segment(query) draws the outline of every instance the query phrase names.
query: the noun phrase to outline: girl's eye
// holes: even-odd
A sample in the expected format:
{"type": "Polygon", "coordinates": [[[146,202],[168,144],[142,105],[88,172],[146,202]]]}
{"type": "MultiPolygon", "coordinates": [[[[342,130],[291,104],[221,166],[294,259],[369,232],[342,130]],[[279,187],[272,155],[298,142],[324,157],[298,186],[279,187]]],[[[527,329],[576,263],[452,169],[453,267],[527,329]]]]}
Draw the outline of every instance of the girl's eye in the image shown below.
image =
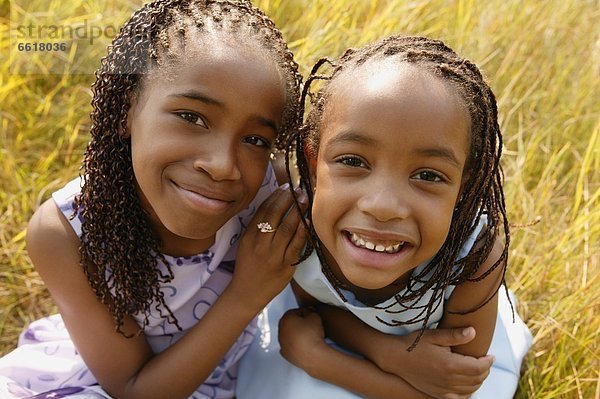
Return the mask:
{"type": "Polygon", "coordinates": [[[244,139],[246,143],[259,147],[267,148],[271,149],[271,144],[266,140],[258,136],[249,136],[244,139]]]}
{"type": "Polygon", "coordinates": [[[194,113],[188,112],[181,112],[177,114],[179,115],[179,117],[193,124],[197,125],[206,129],[208,128],[206,123],[205,122],[202,118],[202,117],[194,113]]]}
{"type": "Polygon", "coordinates": [[[417,173],[413,176],[413,177],[419,180],[421,180],[429,182],[443,182],[447,180],[440,174],[432,171],[422,171],[417,173]]]}
{"type": "Polygon", "coordinates": [[[352,156],[348,155],[349,156],[343,156],[339,158],[337,162],[341,163],[344,165],[352,167],[366,167],[366,163],[362,161],[362,159],[356,156],[352,156]]]}

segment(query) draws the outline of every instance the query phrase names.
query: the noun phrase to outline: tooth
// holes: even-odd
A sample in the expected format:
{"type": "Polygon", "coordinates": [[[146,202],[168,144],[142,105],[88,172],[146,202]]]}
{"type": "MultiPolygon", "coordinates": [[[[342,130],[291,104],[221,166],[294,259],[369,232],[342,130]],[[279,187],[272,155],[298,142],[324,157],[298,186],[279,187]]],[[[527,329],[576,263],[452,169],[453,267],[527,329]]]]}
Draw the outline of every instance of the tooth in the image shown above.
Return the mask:
{"type": "Polygon", "coordinates": [[[383,244],[377,244],[366,240],[356,233],[350,232],[349,237],[353,244],[359,247],[365,248],[372,251],[380,252],[395,253],[399,251],[401,247],[403,247],[405,243],[404,241],[400,241],[399,243],[395,244],[391,244],[387,246],[383,244]]]}

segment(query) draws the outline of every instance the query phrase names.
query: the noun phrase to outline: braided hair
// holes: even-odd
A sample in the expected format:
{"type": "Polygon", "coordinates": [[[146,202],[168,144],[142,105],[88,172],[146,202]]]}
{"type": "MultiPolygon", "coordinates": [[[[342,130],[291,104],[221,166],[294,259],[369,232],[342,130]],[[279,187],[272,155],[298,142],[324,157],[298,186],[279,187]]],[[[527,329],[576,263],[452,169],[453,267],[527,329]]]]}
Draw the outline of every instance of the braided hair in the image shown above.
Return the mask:
{"type": "MultiPolygon", "coordinates": [[[[431,315],[441,303],[440,299],[448,286],[470,281],[479,281],[485,278],[498,267],[503,267],[500,285],[504,282],[510,237],[502,186],[503,176],[500,161],[502,146],[502,138],[497,119],[497,108],[495,96],[478,69],[473,63],[459,56],[442,42],[421,37],[392,36],[358,50],[348,49],[338,61],[323,58],[316,63],[306,81],[301,98],[302,105],[309,100],[312,108],[301,130],[288,141],[288,153],[294,153],[300,179],[299,183],[308,194],[309,203],[312,207],[314,195],[310,180],[309,159],[317,156],[324,112],[335,91],[331,83],[344,71],[350,71],[365,63],[392,57],[399,63],[409,63],[422,68],[451,85],[460,96],[467,110],[470,120],[470,151],[465,165],[463,190],[454,210],[448,236],[439,251],[422,271],[413,273],[407,283],[407,289],[395,296],[395,302],[403,308],[419,309],[418,315],[406,321],[396,321],[391,324],[380,319],[383,324],[398,325],[422,322],[421,331],[409,350],[417,344],[431,315]],[[489,255],[499,234],[504,235],[504,247],[500,257],[486,272],[475,274],[489,255]],[[487,225],[466,257],[458,259],[460,250],[468,238],[474,231],[482,217],[487,217],[487,225]],[[429,290],[433,291],[431,298],[424,306],[414,305],[429,290]],[[310,89],[314,81],[324,81],[322,87],[315,93],[310,89]],[[326,64],[332,65],[329,74],[319,74],[319,70],[326,64]]],[[[342,298],[345,298],[341,289],[347,288],[333,273],[327,262],[312,223],[312,215],[308,215],[306,223],[311,239],[311,247],[303,256],[304,260],[313,248],[319,257],[323,272],[342,298]]],[[[475,308],[460,314],[465,314],[479,309],[493,298],[491,296],[475,308]]],[[[399,313],[391,310],[392,305],[383,309],[392,313],[399,313]]]]}
{"type": "Polygon", "coordinates": [[[136,189],[131,156],[131,142],[125,135],[129,110],[145,81],[143,77],[153,69],[177,60],[177,51],[190,40],[196,40],[211,31],[242,37],[251,44],[260,46],[270,58],[276,62],[286,85],[286,102],[282,117],[283,121],[275,147],[281,146],[290,132],[295,129],[300,118],[299,102],[301,79],[297,65],[280,32],[267,16],[248,1],[238,0],[157,0],[145,5],[131,16],[114,39],[95,74],[96,80],[93,86],[91,141],[86,149],[80,173],[83,180],[81,192],[76,201],[76,211],[82,219],[82,230],[80,250],[81,265],[94,292],[112,313],[118,333],[126,335],[122,328],[125,315],[140,314],[146,316],[137,334],[148,324],[149,313],[154,310],[169,322],[181,329],[176,318],[165,303],[160,285],[173,279],[172,271],[159,249],[160,241],[140,203],[136,189]],[[167,266],[167,273],[160,272],[157,266],[160,261],[167,266]]]}

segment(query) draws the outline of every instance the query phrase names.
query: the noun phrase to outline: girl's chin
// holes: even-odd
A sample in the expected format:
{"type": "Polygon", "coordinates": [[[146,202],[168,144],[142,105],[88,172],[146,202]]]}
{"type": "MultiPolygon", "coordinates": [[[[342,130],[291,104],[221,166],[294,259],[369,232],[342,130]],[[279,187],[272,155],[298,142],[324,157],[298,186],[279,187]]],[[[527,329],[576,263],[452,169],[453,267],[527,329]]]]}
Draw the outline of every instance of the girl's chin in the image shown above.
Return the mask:
{"type": "Polygon", "coordinates": [[[375,291],[384,289],[395,283],[398,279],[394,277],[383,278],[374,280],[372,273],[368,276],[364,276],[364,272],[359,276],[354,276],[350,275],[348,279],[347,279],[350,284],[363,290],[375,291]]]}

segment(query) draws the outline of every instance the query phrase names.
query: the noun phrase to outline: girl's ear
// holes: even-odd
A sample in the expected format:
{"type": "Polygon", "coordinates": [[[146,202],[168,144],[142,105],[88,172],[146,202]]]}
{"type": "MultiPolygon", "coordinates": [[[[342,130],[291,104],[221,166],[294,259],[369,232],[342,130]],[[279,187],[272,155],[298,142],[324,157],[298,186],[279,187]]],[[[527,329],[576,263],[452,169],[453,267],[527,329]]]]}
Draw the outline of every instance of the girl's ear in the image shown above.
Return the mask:
{"type": "Polygon", "coordinates": [[[316,158],[310,158],[309,163],[310,178],[311,184],[313,191],[316,191],[317,183],[316,172],[317,166],[316,168],[317,162],[316,158]]]}
{"type": "Polygon", "coordinates": [[[463,170],[463,175],[461,181],[461,183],[458,195],[456,201],[455,206],[456,208],[463,198],[463,194],[465,190],[467,183],[469,180],[470,176],[470,172],[465,170],[463,170]]]}
{"type": "Polygon", "coordinates": [[[120,132],[121,137],[128,139],[131,137],[131,133],[132,123],[134,116],[136,106],[135,105],[135,100],[130,107],[127,113],[126,118],[126,130],[120,132]]]}
{"type": "Polygon", "coordinates": [[[139,92],[135,92],[131,95],[130,104],[126,117],[126,131],[120,132],[121,136],[126,139],[131,139],[132,126],[138,112],[141,107],[140,104],[140,96],[139,92]]]}
{"type": "Polygon", "coordinates": [[[310,181],[314,191],[316,188],[316,178],[317,160],[317,156],[309,143],[305,143],[304,148],[305,157],[308,163],[310,181]]]}

